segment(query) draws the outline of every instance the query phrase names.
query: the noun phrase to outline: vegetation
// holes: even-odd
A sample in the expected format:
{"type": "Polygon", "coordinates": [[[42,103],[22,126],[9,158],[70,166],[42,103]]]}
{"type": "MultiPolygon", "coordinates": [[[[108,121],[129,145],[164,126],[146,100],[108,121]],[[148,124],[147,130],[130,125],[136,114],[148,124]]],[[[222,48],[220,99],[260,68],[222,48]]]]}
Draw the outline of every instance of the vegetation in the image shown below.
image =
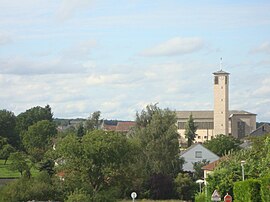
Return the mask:
{"type": "Polygon", "coordinates": [[[186,146],[190,147],[195,139],[196,137],[197,126],[195,125],[194,120],[192,114],[190,114],[189,118],[185,125],[185,138],[187,138],[187,143],[188,145],[186,146]]]}
{"type": "Polygon", "coordinates": [[[218,155],[219,156],[223,156],[229,153],[230,152],[240,150],[239,144],[240,146],[241,142],[240,140],[233,137],[234,136],[221,135],[223,134],[219,135],[213,139],[209,140],[206,141],[203,145],[214,153],[218,155]]]}
{"type": "MultiPolygon", "coordinates": [[[[182,171],[183,160],[179,158],[179,147],[175,112],[168,109],[161,109],[156,105],[150,105],[136,114],[136,126],[127,134],[100,130],[100,112],[95,112],[84,122],[63,132],[58,132],[56,128],[57,122],[53,122],[53,114],[49,105],[42,107],[34,107],[16,116],[7,110],[0,110],[0,177],[14,177],[18,179],[0,188],[1,201],[55,200],[64,201],[89,201],[93,202],[110,201],[120,201],[124,199],[130,199],[130,193],[135,190],[138,195],[138,201],[168,199],[194,200],[196,195],[197,202],[208,196],[198,193],[198,185],[194,181],[202,177],[202,166],[209,162],[204,161],[194,164],[195,175],[191,175],[182,171]]],[[[249,150],[240,150],[238,146],[240,142],[232,138],[221,135],[205,144],[210,150],[217,151],[219,155],[223,157],[218,167],[208,179],[207,193],[212,193],[216,188],[223,196],[228,192],[233,196],[235,183],[242,180],[240,161],[245,159],[245,179],[259,179],[259,190],[262,198],[266,201],[270,198],[267,192],[269,181],[267,177],[270,172],[270,137],[252,139],[253,147],[249,150]]],[[[186,126],[186,135],[191,145],[196,135],[196,128],[191,114],[186,126]]],[[[235,191],[236,196],[242,195],[235,191]]]]}

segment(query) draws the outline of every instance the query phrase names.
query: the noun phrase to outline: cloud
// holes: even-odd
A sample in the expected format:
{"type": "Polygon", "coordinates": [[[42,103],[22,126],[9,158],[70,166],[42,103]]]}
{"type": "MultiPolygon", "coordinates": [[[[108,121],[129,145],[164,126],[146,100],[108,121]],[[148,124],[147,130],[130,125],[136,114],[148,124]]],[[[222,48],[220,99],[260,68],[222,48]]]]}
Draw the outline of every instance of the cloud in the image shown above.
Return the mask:
{"type": "Polygon", "coordinates": [[[89,6],[93,4],[94,1],[92,0],[62,0],[62,1],[57,9],[55,14],[56,18],[60,20],[60,21],[64,21],[70,18],[77,12],[83,9],[89,8],[89,6]]]}
{"type": "Polygon", "coordinates": [[[155,46],[151,48],[145,50],[139,55],[146,56],[170,56],[186,54],[191,53],[198,51],[203,48],[204,44],[203,40],[200,38],[196,37],[184,38],[180,37],[176,37],[169,40],[155,46]]]}
{"type": "Polygon", "coordinates": [[[12,38],[9,34],[5,33],[1,33],[0,31],[0,46],[3,45],[4,45],[8,44],[12,42],[12,38]]]}
{"type": "Polygon", "coordinates": [[[270,52],[270,42],[265,42],[261,44],[254,48],[250,50],[250,53],[262,53],[269,54],[270,52]]]}

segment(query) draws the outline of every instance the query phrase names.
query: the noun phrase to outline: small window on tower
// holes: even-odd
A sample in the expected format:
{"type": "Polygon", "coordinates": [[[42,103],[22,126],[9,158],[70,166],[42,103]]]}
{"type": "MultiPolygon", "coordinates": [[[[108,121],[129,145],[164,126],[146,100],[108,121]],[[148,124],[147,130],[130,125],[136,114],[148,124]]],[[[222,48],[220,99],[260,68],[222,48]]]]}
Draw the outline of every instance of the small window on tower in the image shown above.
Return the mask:
{"type": "Polygon", "coordinates": [[[225,76],[225,83],[226,85],[228,81],[228,77],[226,76],[225,76]]]}
{"type": "Polygon", "coordinates": [[[214,79],[214,84],[216,84],[217,86],[218,82],[218,76],[215,76],[214,79]]]}

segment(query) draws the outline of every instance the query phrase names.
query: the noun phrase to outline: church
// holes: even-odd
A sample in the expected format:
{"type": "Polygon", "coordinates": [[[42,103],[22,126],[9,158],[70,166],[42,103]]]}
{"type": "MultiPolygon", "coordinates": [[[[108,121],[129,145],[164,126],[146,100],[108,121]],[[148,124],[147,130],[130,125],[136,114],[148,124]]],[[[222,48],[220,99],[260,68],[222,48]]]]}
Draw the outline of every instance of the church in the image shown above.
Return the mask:
{"type": "Polygon", "coordinates": [[[214,77],[213,81],[214,95],[214,110],[204,111],[176,111],[178,132],[180,135],[180,144],[185,144],[187,140],[185,137],[185,124],[189,118],[190,114],[192,114],[195,124],[197,127],[195,142],[201,143],[205,141],[210,140],[220,134],[228,135],[232,135],[233,137],[241,139],[255,130],[256,130],[256,114],[241,110],[229,110],[229,73],[222,70],[213,73],[214,77]]]}

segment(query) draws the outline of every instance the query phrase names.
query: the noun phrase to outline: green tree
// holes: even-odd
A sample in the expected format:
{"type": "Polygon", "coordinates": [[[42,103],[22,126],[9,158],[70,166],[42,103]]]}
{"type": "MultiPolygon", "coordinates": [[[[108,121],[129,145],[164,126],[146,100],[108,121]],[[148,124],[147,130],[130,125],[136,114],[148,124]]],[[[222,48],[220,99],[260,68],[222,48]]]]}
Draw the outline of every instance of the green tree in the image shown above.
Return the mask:
{"type": "Polygon", "coordinates": [[[54,123],[47,120],[42,120],[30,126],[23,136],[23,144],[28,154],[30,154],[34,161],[38,162],[39,161],[43,158],[43,156],[47,150],[51,147],[52,147],[52,139],[56,134],[57,132],[56,127],[54,123]]]}
{"type": "Polygon", "coordinates": [[[210,140],[207,140],[203,145],[214,153],[218,155],[219,156],[223,156],[227,154],[230,152],[235,151],[240,149],[239,144],[240,146],[241,142],[240,140],[235,138],[232,136],[222,135],[222,134],[210,140]]]}
{"type": "Polygon", "coordinates": [[[195,162],[193,164],[194,174],[194,178],[195,180],[202,179],[204,176],[204,170],[201,168],[204,166],[208,164],[210,164],[208,163],[210,162],[205,159],[201,160],[203,161],[195,162]]]}
{"type": "Polygon", "coordinates": [[[9,144],[8,143],[7,138],[0,137],[0,159],[4,159],[5,160],[4,165],[5,165],[11,153],[15,151],[15,149],[9,144]]]}
{"type": "Polygon", "coordinates": [[[181,168],[179,157],[179,145],[177,129],[176,124],[176,113],[167,109],[162,110],[155,105],[151,105],[146,107],[146,111],[142,110],[141,114],[137,114],[137,119],[136,117],[137,125],[134,136],[140,143],[142,157],[143,168],[144,166],[148,174],[158,173],[169,174],[174,176],[178,173],[181,168]]]}
{"type": "Polygon", "coordinates": [[[185,125],[185,138],[187,138],[188,142],[187,141],[188,145],[186,146],[190,147],[195,139],[196,135],[197,126],[195,125],[194,120],[192,114],[190,114],[189,118],[185,125]]]}
{"type": "Polygon", "coordinates": [[[30,168],[26,159],[27,159],[27,157],[24,153],[20,152],[15,152],[10,155],[11,164],[10,165],[10,169],[16,171],[20,172],[21,176],[22,176],[25,171],[26,176],[27,175],[29,175],[30,169],[30,168]]]}
{"type": "Polygon", "coordinates": [[[91,131],[94,130],[99,129],[101,122],[100,118],[101,114],[101,112],[99,111],[95,111],[95,113],[94,111],[88,119],[87,118],[86,125],[86,129],[87,131],[91,131]]]}
{"type": "MultiPolygon", "coordinates": [[[[101,196],[100,193],[111,193],[112,188],[116,188],[122,190],[124,190],[131,180],[129,170],[131,161],[134,161],[133,153],[134,149],[132,144],[125,135],[112,132],[108,132],[100,130],[95,130],[88,133],[80,139],[75,134],[69,135],[61,140],[56,146],[56,158],[61,162],[57,168],[58,171],[65,171],[65,177],[64,186],[68,192],[72,192],[77,188],[85,191],[91,195],[93,201],[98,201],[101,196]]],[[[118,194],[119,198],[119,190],[114,197],[118,194]]]]}
{"type": "MultiPolygon", "coordinates": [[[[136,114],[136,126],[131,136],[134,142],[137,142],[139,146],[139,153],[137,156],[137,162],[136,166],[138,174],[139,172],[141,176],[137,176],[137,179],[141,179],[141,184],[137,186],[145,197],[151,197],[156,199],[156,195],[150,194],[158,190],[162,190],[162,185],[158,182],[164,178],[156,178],[156,176],[163,176],[167,179],[165,176],[169,176],[172,180],[178,173],[182,167],[182,162],[179,158],[179,145],[177,129],[176,124],[176,113],[168,109],[161,109],[156,106],[158,105],[148,105],[146,109],[136,114]],[[150,179],[161,179],[159,180],[152,180],[150,179]],[[150,181],[151,183],[146,183],[150,181]]],[[[162,198],[168,198],[173,196],[168,192],[166,196],[162,195],[162,198]]]]}
{"type": "Polygon", "coordinates": [[[47,120],[51,122],[53,121],[53,115],[51,109],[52,108],[48,105],[47,105],[44,107],[37,106],[27,110],[17,116],[16,126],[17,130],[20,134],[24,131],[28,130],[28,127],[38,122],[38,121],[47,120]]]}
{"type": "Polygon", "coordinates": [[[13,112],[12,112],[5,110],[0,110],[0,137],[7,138],[8,143],[12,145],[14,147],[18,146],[20,140],[18,135],[15,130],[16,126],[16,117],[13,112]]]}
{"type": "Polygon", "coordinates": [[[184,200],[189,200],[193,198],[192,196],[194,196],[196,188],[197,185],[193,182],[192,177],[187,173],[179,173],[175,179],[174,181],[175,185],[176,192],[179,199],[184,200]]]}

